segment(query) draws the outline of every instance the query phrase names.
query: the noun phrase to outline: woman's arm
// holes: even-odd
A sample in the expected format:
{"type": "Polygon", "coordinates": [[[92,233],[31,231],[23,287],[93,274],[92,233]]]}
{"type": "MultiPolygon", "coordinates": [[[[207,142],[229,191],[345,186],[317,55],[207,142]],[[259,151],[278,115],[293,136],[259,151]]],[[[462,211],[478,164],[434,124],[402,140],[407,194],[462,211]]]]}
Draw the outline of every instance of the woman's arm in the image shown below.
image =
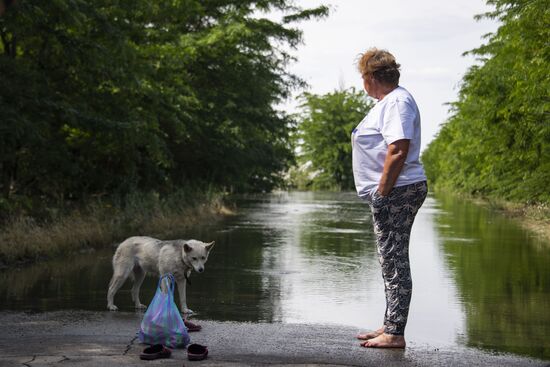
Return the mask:
{"type": "Polygon", "coordinates": [[[386,196],[391,192],[403,167],[407,157],[410,143],[410,140],[406,139],[398,140],[389,145],[384,164],[382,175],[379,184],[378,189],[379,195],[386,196]]]}

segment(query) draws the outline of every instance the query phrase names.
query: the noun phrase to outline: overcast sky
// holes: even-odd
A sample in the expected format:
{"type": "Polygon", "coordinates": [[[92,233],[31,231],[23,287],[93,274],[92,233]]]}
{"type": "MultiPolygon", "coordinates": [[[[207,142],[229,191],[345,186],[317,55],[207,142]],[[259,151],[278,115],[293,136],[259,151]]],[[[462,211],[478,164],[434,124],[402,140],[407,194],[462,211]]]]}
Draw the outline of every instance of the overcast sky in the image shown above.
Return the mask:
{"type": "MultiPolygon", "coordinates": [[[[297,26],[304,31],[304,42],[294,54],[299,60],[290,67],[291,72],[303,78],[310,86],[309,92],[323,94],[338,89],[342,83],[345,88],[353,86],[362,91],[362,83],[355,64],[358,54],[373,46],[389,50],[401,65],[401,77],[400,84],[412,93],[420,108],[422,119],[423,149],[431,141],[448,115],[448,107],[445,103],[456,101],[459,83],[468,67],[475,61],[472,57],[462,57],[462,53],[483,44],[482,36],[497,29],[497,23],[489,20],[475,21],[474,15],[492,10],[483,0],[385,0],[381,1],[361,0],[296,0],[297,5],[308,8],[324,4],[331,8],[331,14],[323,20],[302,22],[297,26]]],[[[292,101],[284,108],[291,111],[296,108],[292,101]]]]}

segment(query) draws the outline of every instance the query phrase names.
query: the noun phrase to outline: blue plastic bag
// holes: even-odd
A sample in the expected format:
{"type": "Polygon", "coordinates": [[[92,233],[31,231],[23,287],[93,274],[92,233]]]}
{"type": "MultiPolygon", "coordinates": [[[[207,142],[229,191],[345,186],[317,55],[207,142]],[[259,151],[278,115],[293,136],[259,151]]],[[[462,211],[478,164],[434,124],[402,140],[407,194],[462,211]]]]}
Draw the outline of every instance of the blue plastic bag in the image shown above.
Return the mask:
{"type": "Polygon", "coordinates": [[[161,276],[155,295],[152,301],[144,315],[138,335],[139,339],[142,343],[154,345],[155,344],[161,344],[171,348],[184,347],[189,343],[189,335],[179,311],[174,301],[174,292],[175,280],[173,275],[169,273],[161,276]],[[164,281],[164,287],[162,286],[164,281]]]}

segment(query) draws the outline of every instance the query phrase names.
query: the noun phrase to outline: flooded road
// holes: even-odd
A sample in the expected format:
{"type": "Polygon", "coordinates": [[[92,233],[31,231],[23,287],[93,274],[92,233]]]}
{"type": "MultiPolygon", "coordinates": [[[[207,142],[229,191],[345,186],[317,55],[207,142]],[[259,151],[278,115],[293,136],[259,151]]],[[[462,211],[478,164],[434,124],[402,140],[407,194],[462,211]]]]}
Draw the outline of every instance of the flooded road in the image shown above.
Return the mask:
{"type": "MultiPolygon", "coordinates": [[[[181,236],[216,242],[203,274],[191,276],[192,285],[188,288],[188,304],[202,320],[339,325],[372,329],[381,326],[385,305],[382,279],[378,262],[369,209],[352,193],[282,193],[238,199],[238,214],[217,223],[196,228],[181,236]]],[[[464,346],[550,359],[550,246],[533,237],[514,222],[486,209],[454,197],[428,197],[418,215],[412,231],[410,252],[413,281],[413,295],[406,335],[409,342],[435,347],[464,346]]],[[[7,310],[50,311],[63,309],[106,310],[106,291],[111,274],[112,249],[76,255],[61,260],[46,262],[19,270],[0,273],[0,308],[7,310]]],[[[132,310],[129,281],[116,295],[115,303],[122,310],[132,310]]],[[[148,302],[153,296],[157,280],[149,276],[142,287],[142,302],[148,302]]]]}

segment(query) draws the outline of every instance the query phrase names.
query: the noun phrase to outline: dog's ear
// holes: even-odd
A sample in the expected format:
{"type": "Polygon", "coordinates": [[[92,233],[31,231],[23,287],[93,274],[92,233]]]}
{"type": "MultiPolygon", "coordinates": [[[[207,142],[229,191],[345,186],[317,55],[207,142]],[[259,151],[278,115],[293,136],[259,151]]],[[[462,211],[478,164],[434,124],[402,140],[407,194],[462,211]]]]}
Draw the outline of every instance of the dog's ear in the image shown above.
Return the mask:
{"type": "Polygon", "coordinates": [[[207,250],[208,254],[214,245],[216,243],[214,242],[216,241],[212,241],[212,242],[206,245],[205,244],[205,249],[207,250]]]}
{"type": "Polygon", "coordinates": [[[185,242],[183,247],[184,249],[185,254],[186,253],[188,253],[192,251],[192,247],[190,246],[186,243],[185,242]]]}

